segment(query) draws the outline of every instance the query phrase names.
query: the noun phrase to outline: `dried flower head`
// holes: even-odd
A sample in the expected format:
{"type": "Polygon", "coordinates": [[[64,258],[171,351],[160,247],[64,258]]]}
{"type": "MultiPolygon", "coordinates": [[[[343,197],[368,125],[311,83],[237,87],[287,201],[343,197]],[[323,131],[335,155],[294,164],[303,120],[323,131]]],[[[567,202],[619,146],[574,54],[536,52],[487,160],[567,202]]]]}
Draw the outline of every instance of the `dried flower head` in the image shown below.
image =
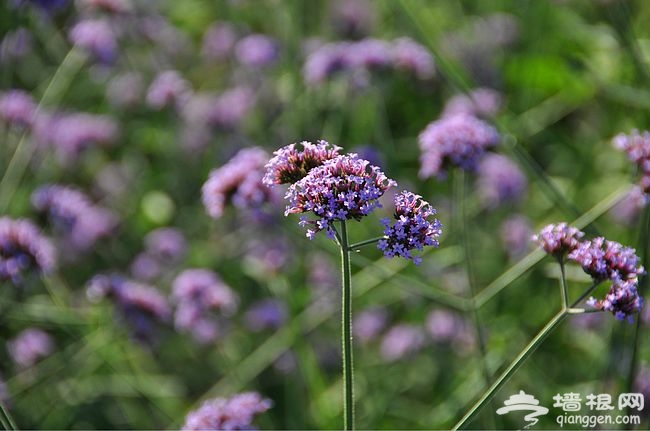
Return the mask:
{"type": "Polygon", "coordinates": [[[419,195],[406,191],[394,195],[395,205],[394,220],[393,224],[389,219],[383,219],[385,238],[378,242],[378,248],[383,251],[384,255],[390,258],[398,256],[413,260],[416,265],[421,263],[421,257],[412,255],[411,250],[423,251],[424,246],[432,246],[436,247],[440,244],[437,239],[442,233],[442,225],[438,219],[429,220],[430,217],[436,214],[436,210],[419,195]]]}
{"type": "Polygon", "coordinates": [[[543,228],[540,233],[532,236],[532,240],[537,243],[549,254],[555,257],[560,258],[576,249],[580,243],[579,239],[585,234],[576,228],[569,226],[567,223],[563,222],[558,224],[550,224],[543,228]]]}
{"type": "Polygon", "coordinates": [[[320,166],[326,161],[338,156],[339,152],[342,148],[334,145],[330,145],[327,141],[321,140],[315,144],[307,141],[300,142],[301,148],[296,143],[288,145],[274,152],[274,157],[265,165],[266,171],[263,180],[264,184],[271,186],[277,184],[292,184],[298,181],[304,177],[314,168],[320,166]]]}
{"type": "Polygon", "coordinates": [[[311,240],[318,231],[325,230],[331,239],[335,235],[331,225],[334,221],[359,220],[381,205],[378,200],[389,187],[396,185],[395,181],[388,178],[379,168],[360,158],[355,154],[347,154],[338,156],[311,170],[308,175],[292,185],[287,192],[286,198],[289,202],[286,209],[285,214],[311,212],[319,218],[315,220],[308,220],[305,216],[301,220],[300,225],[309,226],[307,235],[311,240]]]}
{"type": "Polygon", "coordinates": [[[183,431],[228,430],[246,430],[253,429],[252,424],[255,415],[265,412],[272,407],[272,401],[263,397],[257,393],[253,392],[248,392],[235,395],[230,398],[218,398],[205,401],[200,408],[189,413],[182,428],[183,431]]]}

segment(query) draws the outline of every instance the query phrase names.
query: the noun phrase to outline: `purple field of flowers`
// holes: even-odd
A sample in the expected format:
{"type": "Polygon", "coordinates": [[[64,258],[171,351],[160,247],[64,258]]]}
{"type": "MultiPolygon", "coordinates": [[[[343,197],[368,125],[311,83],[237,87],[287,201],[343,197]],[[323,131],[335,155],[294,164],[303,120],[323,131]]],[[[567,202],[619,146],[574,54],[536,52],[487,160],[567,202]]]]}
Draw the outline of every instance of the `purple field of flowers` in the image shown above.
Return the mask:
{"type": "Polygon", "coordinates": [[[179,0],[2,0],[0,6],[0,425],[4,429],[648,429],[650,422],[650,310],[646,305],[650,244],[650,4],[641,0],[179,0]]]}

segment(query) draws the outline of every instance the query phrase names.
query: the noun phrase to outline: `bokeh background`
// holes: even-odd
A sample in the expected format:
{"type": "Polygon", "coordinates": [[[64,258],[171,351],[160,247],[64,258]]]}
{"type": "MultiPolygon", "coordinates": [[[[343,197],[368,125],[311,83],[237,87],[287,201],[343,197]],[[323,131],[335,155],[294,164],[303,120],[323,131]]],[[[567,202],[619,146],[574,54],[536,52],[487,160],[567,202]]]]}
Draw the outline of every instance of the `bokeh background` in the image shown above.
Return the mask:
{"type": "MultiPolygon", "coordinates": [[[[650,3],[640,0],[351,1],[289,0],[7,0],[0,2],[0,215],[31,220],[55,245],[58,265],[49,274],[0,283],[1,396],[17,426],[26,429],[178,429],[203,400],[254,390],[274,403],[253,422],[262,429],[329,429],[342,427],[338,248],[322,234],[308,241],[294,214],[285,218],[281,191],[274,195],[254,181],[236,190],[249,172],[259,172],[274,150],[293,142],[323,139],[368,158],[401,185],[432,202],[444,227],[440,248],[425,251],[420,267],[402,259],[387,259],[372,245],[353,255],[357,424],[360,429],[439,429],[451,427],[487,388],[486,377],[494,378],[560,308],[558,265],[536,249],[529,236],[546,224],[564,221],[634,248],[647,264],[648,216],[642,196],[628,194],[639,177],[634,164],[611,143],[615,135],[648,128],[650,101],[650,3]],[[446,176],[421,177],[419,136],[428,124],[455,110],[469,112],[496,127],[502,139],[476,171],[449,170],[446,176]],[[205,272],[189,274],[217,286],[218,298],[187,300],[178,277],[195,268],[205,272]],[[219,169],[225,202],[220,213],[207,214],[200,190],[213,169],[219,169]]],[[[469,427],[519,429],[521,417],[495,416],[495,407],[522,389],[552,410],[535,428],[556,428],[552,396],[569,392],[618,394],[643,391],[650,401],[649,313],[628,324],[604,312],[570,317],[540,347],[469,427]]],[[[387,208],[350,227],[354,242],[380,235],[387,208]]],[[[572,299],[589,287],[589,278],[576,266],[566,268],[572,299]]],[[[647,406],[639,428],[648,428],[647,406]]]]}

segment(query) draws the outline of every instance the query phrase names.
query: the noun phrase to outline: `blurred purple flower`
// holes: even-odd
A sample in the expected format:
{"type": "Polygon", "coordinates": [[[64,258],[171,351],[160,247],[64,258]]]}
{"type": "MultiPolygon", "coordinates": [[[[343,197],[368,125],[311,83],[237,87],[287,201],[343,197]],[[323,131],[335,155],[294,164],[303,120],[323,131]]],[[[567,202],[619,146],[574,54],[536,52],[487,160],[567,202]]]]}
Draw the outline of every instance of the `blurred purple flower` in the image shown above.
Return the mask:
{"type": "Polygon", "coordinates": [[[253,420],[256,415],[264,412],[271,408],[273,403],[269,400],[254,392],[248,392],[235,395],[230,398],[218,398],[205,401],[198,409],[189,413],[182,428],[183,431],[228,430],[246,430],[255,429],[252,425],[253,420]]]}
{"type": "Polygon", "coordinates": [[[18,286],[22,284],[24,276],[31,271],[47,273],[53,270],[55,266],[55,249],[50,240],[41,235],[37,227],[27,220],[21,219],[13,219],[6,217],[0,217],[0,281],[8,281],[18,286]]]}
{"type": "Polygon", "coordinates": [[[100,62],[106,64],[111,64],[115,62],[118,52],[118,48],[117,39],[112,26],[106,21],[99,19],[88,19],[79,22],[72,27],[69,34],[70,41],[77,46],[91,54],[100,62]]]}
{"type": "Polygon", "coordinates": [[[202,54],[205,59],[216,61],[224,59],[230,55],[236,42],[237,38],[236,32],[232,24],[224,22],[218,22],[210,25],[204,34],[202,46],[202,54]]]}
{"type": "Polygon", "coordinates": [[[393,42],[393,59],[396,68],[411,72],[419,79],[423,80],[430,79],[435,75],[435,64],[434,59],[429,50],[420,44],[409,38],[404,37],[397,39],[393,42]]]}
{"type": "Polygon", "coordinates": [[[130,271],[134,278],[145,282],[150,281],[158,277],[161,273],[163,268],[161,262],[153,256],[145,252],[142,252],[137,255],[132,262],[130,267],[130,271]]]}
{"type": "Polygon", "coordinates": [[[238,126],[249,113],[254,106],[255,102],[255,97],[253,91],[247,87],[235,87],[219,95],[208,93],[200,94],[194,94],[182,108],[182,114],[186,123],[195,127],[200,127],[206,125],[223,129],[232,129],[238,126]]]}
{"type": "Polygon", "coordinates": [[[531,224],[527,217],[520,214],[516,214],[507,218],[501,225],[500,234],[502,242],[506,251],[511,259],[515,259],[525,253],[528,249],[531,237],[533,233],[531,224]]]}
{"type": "Polygon", "coordinates": [[[33,123],[34,117],[36,112],[37,106],[30,94],[22,90],[14,89],[0,94],[0,121],[4,122],[10,125],[23,128],[30,127],[33,123]]]}
{"type": "Polygon", "coordinates": [[[175,262],[180,260],[187,253],[187,241],[181,230],[174,228],[158,228],[148,233],[145,239],[145,247],[148,254],[162,262],[175,262]]]}
{"type": "Polygon", "coordinates": [[[420,178],[428,178],[433,176],[444,177],[448,168],[452,166],[456,166],[469,171],[476,170],[479,161],[487,149],[496,146],[500,141],[500,135],[492,126],[472,116],[464,114],[459,114],[454,116],[444,117],[429,124],[419,136],[419,144],[421,152],[420,178]]]}
{"type": "Polygon", "coordinates": [[[418,266],[423,259],[419,256],[413,256],[411,250],[423,251],[424,246],[431,246],[438,247],[439,243],[437,238],[442,234],[442,225],[438,219],[428,219],[436,214],[436,210],[419,195],[406,191],[395,195],[394,200],[395,204],[394,221],[391,225],[391,219],[386,218],[381,220],[384,227],[384,238],[378,242],[377,247],[389,258],[400,256],[412,260],[418,266]]]}
{"type": "Polygon", "coordinates": [[[393,62],[393,55],[392,46],[390,42],[383,40],[371,38],[367,38],[344,45],[345,64],[350,68],[383,69],[392,66],[393,62]]]}
{"type": "Polygon", "coordinates": [[[610,210],[610,216],[617,222],[626,225],[630,225],[636,222],[641,212],[650,201],[648,194],[644,193],[642,188],[636,185],[625,197],[610,210]]]}
{"type": "Polygon", "coordinates": [[[246,325],[252,332],[259,332],[265,330],[274,330],[279,328],[284,325],[288,317],[288,311],[285,303],[276,299],[268,299],[255,302],[246,312],[244,317],[246,325]]]}
{"type": "Polygon", "coordinates": [[[380,353],[383,359],[390,362],[398,360],[408,355],[413,354],[420,350],[425,344],[425,334],[421,328],[407,324],[399,324],[391,328],[384,336],[380,348],[380,353]]]}
{"type": "Polygon", "coordinates": [[[126,12],[130,10],[130,5],[127,0],[76,0],[75,2],[78,9],[82,10],[95,11],[106,12],[116,14],[122,13],[126,12]]]}
{"type": "Polygon", "coordinates": [[[108,101],[114,106],[118,108],[128,108],[133,107],[140,103],[143,91],[143,80],[141,75],[136,72],[127,72],[122,74],[118,75],[111,79],[107,86],[106,93],[108,101]]]}
{"type": "Polygon", "coordinates": [[[189,83],[175,70],[168,70],[158,74],[152,82],[147,90],[146,101],[148,106],[154,109],[159,110],[165,107],[172,106],[180,107],[186,103],[191,95],[192,91],[189,83]]]}
{"type": "Polygon", "coordinates": [[[388,178],[379,168],[360,158],[355,154],[345,154],[328,160],[322,165],[311,169],[305,177],[290,186],[285,197],[289,202],[284,214],[312,212],[319,219],[315,220],[309,220],[305,217],[301,218],[300,225],[308,227],[307,235],[311,240],[318,231],[325,230],[329,238],[334,238],[334,231],[331,225],[334,221],[359,220],[381,205],[378,200],[389,187],[396,185],[395,181],[388,178]]]}
{"type": "Polygon", "coordinates": [[[430,312],[427,317],[425,327],[432,340],[437,343],[449,344],[460,353],[468,351],[475,343],[475,336],[473,331],[467,321],[461,316],[454,312],[442,309],[437,309],[430,312]]]}
{"type": "Polygon", "coordinates": [[[7,346],[8,351],[14,363],[21,368],[28,368],[35,364],[38,360],[50,355],[54,349],[54,343],[52,337],[42,330],[34,328],[30,328],[22,331],[12,340],[8,341],[7,346]]]}
{"type": "Polygon", "coordinates": [[[334,28],[337,33],[346,39],[366,36],[370,31],[373,25],[375,16],[373,7],[373,3],[367,0],[338,0],[333,7],[331,21],[334,28]]]}
{"type": "Polygon", "coordinates": [[[503,102],[503,97],[498,91],[488,88],[478,88],[467,94],[460,94],[453,97],[446,102],[443,112],[441,116],[452,116],[458,114],[466,114],[478,117],[494,117],[501,109],[503,102]]]}
{"type": "Polygon", "coordinates": [[[10,0],[9,6],[13,8],[19,8],[27,6],[31,6],[36,7],[40,9],[49,14],[52,14],[56,12],[65,8],[68,4],[68,0],[10,0]]]}
{"type": "Polygon", "coordinates": [[[243,38],[236,43],[235,48],[235,54],[238,61],[242,64],[250,67],[259,68],[267,66],[274,62],[277,58],[279,53],[277,42],[271,38],[267,36],[259,34],[253,34],[243,38]]]}
{"type": "Polygon", "coordinates": [[[54,147],[62,163],[69,163],[75,161],[83,151],[93,144],[110,145],[116,140],[119,131],[117,123],[110,117],[102,115],[96,115],[84,113],[72,113],[68,114],[45,114],[37,116],[35,126],[35,132],[38,140],[43,143],[54,147]]]}
{"type": "Polygon", "coordinates": [[[306,141],[299,142],[302,148],[297,148],[298,144],[294,143],[281,148],[273,153],[274,157],[265,165],[266,173],[263,179],[264,184],[271,186],[278,184],[292,184],[303,178],[314,168],[320,166],[327,161],[339,155],[339,152],[342,148],[335,145],[330,145],[327,141],[319,140],[316,144],[306,141]]]}
{"type": "Polygon", "coordinates": [[[262,238],[264,239],[254,238],[249,245],[249,250],[246,257],[250,267],[260,271],[263,274],[273,274],[278,273],[283,269],[290,259],[291,246],[282,238],[262,238]]]}
{"type": "Polygon", "coordinates": [[[267,153],[259,147],[253,147],[240,150],[226,165],[212,171],[202,188],[202,195],[204,206],[211,217],[217,219],[222,216],[227,204],[233,202],[239,207],[254,208],[259,207],[270,198],[270,191],[262,183],[263,168],[268,158],[267,153]],[[256,189],[260,193],[251,193],[251,188],[256,189]]]}
{"type": "Polygon", "coordinates": [[[362,311],[356,315],[352,326],[354,337],[364,343],[369,342],[378,337],[385,327],[388,322],[388,313],[385,308],[374,307],[362,311]]]}
{"type": "Polygon", "coordinates": [[[58,185],[46,185],[38,188],[31,196],[32,204],[37,211],[47,214],[49,219],[55,230],[62,234],[67,246],[79,251],[87,250],[93,246],[97,240],[112,233],[117,224],[117,217],[111,211],[93,204],[83,192],[74,188],[58,185]]]}
{"type": "Polygon", "coordinates": [[[335,73],[344,70],[348,67],[345,51],[347,44],[340,44],[330,43],[321,46],[308,54],[303,67],[303,74],[305,82],[310,85],[315,85],[320,84],[327,80],[335,73]]]}
{"type": "Polygon", "coordinates": [[[232,314],[237,308],[238,299],[234,292],[214,272],[203,269],[187,269],[178,275],[174,280],[172,297],[176,307],[174,318],[176,329],[183,332],[190,332],[196,341],[203,344],[213,342],[219,334],[218,322],[212,312],[219,311],[226,315],[232,314]]]}
{"type": "Polygon", "coordinates": [[[487,208],[493,209],[507,202],[517,202],[523,198],[527,190],[528,183],[526,177],[516,164],[505,156],[494,154],[486,154],[479,163],[477,184],[479,196],[484,204],[487,208]]]}
{"type": "Polygon", "coordinates": [[[641,172],[642,177],[638,184],[646,195],[650,193],[650,131],[639,132],[638,130],[633,130],[630,135],[620,134],[613,138],[613,143],[615,147],[627,153],[629,159],[637,164],[641,172]]]}
{"type": "Polygon", "coordinates": [[[33,37],[31,31],[24,27],[20,27],[12,31],[7,32],[0,42],[0,64],[6,64],[16,59],[19,59],[23,57],[33,50],[33,37]]]}
{"type": "Polygon", "coordinates": [[[148,344],[153,341],[157,324],[169,322],[171,314],[171,309],[164,295],[154,287],[133,281],[119,275],[97,275],[90,280],[87,286],[87,296],[94,301],[106,297],[112,300],[123,318],[132,331],[132,335],[135,340],[148,344]]]}
{"type": "Polygon", "coordinates": [[[532,241],[536,242],[547,253],[557,258],[562,258],[564,255],[573,251],[580,245],[580,240],[585,234],[576,228],[569,226],[566,222],[556,224],[550,224],[546,226],[537,234],[531,237],[532,241]]]}

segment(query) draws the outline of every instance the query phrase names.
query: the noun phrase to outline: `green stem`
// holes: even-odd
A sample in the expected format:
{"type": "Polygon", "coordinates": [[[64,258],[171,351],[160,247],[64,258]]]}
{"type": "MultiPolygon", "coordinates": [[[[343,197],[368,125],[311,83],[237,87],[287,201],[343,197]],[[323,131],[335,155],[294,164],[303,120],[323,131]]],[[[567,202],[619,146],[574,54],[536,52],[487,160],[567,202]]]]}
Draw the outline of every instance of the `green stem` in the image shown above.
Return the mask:
{"type": "Polygon", "coordinates": [[[496,380],[492,385],[451,430],[457,430],[463,428],[493,397],[496,393],[510,378],[553,330],[558,327],[561,322],[568,316],[567,310],[562,310],[553,317],[543,328],[526,346],[517,356],[500,376],[496,380]]]}
{"type": "Polygon", "coordinates": [[[559,261],[561,276],[561,284],[560,289],[561,293],[562,305],[563,309],[569,308],[568,291],[566,280],[565,267],[563,259],[559,257],[558,261],[559,261]]]}
{"type": "Polygon", "coordinates": [[[380,236],[382,237],[377,237],[362,241],[352,244],[349,246],[349,250],[352,251],[355,249],[359,248],[376,243],[381,240],[387,237],[383,236],[380,236]]]}
{"type": "Polygon", "coordinates": [[[353,357],[352,334],[351,330],[352,322],[352,308],[351,279],[350,248],[348,242],[348,236],[346,222],[341,220],[340,238],[342,271],[342,349],[343,365],[344,395],[344,430],[354,430],[354,400],[353,357]]]}

